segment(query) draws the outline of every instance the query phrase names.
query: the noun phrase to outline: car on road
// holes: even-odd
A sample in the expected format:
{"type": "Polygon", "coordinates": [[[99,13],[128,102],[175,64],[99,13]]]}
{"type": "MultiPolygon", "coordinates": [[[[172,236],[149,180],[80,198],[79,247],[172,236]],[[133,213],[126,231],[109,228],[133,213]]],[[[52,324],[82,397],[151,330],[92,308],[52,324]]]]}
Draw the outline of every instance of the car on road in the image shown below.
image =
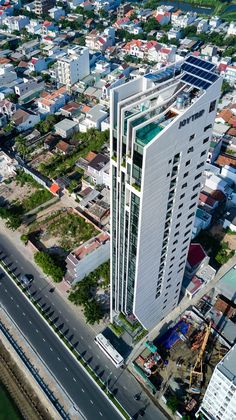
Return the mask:
{"type": "Polygon", "coordinates": [[[20,277],[21,284],[22,282],[25,286],[29,286],[32,282],[33,280],[33,276],[27,274],[22,274],[20,277]]]}

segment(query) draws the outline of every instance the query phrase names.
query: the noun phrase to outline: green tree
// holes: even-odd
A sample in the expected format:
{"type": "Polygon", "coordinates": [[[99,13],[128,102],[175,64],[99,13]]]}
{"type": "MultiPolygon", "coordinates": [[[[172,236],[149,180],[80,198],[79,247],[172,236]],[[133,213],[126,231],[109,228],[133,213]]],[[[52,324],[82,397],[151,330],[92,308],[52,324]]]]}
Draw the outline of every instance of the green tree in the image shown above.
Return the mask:
{"type": "Polygon", "coordinates": [[[43,251],[39,251],[34,255],[34,259],[35,261],[43,271],[45,274],[51,276],[54,281],[55,282],[59,282],[63,279],[64,271],[62,267],[58,265],[58,261],[54,261],[56,260],[50,255],[43,251]]]}
{"type": "Polygon", "coordinates": [[[101,319],[102,319],[103,315],[100,305],[94,300],[96,299],[92,299],[84,305],[84,313],[86,320],[87,323],[92,325],[97,322],[98,324],[101,319]]]}
{"type": "Polygon", "coordinates": [[[232,91],[233,89],[229,83],[225,80],[223,80],[221,91],[222,91],[222,95],[224,95],[232,91]]]}
{"type": "Polygon", "coordinates": [[[160,25],[158,21],[157,21],[155,17],[150,17],[144,25],[144,28],[145,32],[149,32],[153,30],[158,30],[160,29],[160,25]]]}
{"type": "Polygon", "coordinates": [[[170,409],[174,415],[174,413],[175,413],[177,409],[179,404],[179,400],[177,396],[175,394],[174,396],[170,396],[167,401],[167,405],[170,409]]]}
{"type": "Polygon", "coordinates": [[[26,234],[22,234],[20,238],[22,242],[26,245],[28,241],[28,235],[26,234]]]}

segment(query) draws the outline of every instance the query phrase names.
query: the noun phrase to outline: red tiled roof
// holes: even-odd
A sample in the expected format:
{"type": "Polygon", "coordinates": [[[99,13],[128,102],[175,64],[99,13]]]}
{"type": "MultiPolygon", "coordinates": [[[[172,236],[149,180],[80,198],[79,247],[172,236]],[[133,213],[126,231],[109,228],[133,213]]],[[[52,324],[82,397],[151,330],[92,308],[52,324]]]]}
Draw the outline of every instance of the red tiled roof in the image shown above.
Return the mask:
{"type": "Polygon", "coordinates": [[[210,196],[209,196],[203,192],[201,192],[199,196],[199,201],[200,201],[205,204],[211,207],[213,207],[216,202],[216,200],[210,196]]]}
{"type": "Polygon", "coordinates": [[[90,162],[98,155],[94,152],[90,151],[86,156],[85,159],[89,162],[90,162]]]}
{"type": "Polygon", "coordinates": [[[50,191],[54,194],[56,194],[59,190],[60,188],[58,184],[57,183],[53,183],[50,188],[50,191]]]}
{"type": "Polygon", "coordinates": [[[229,120],[230,120],[232,116],[232,112],[228,109],[223,109],[217,116],[217,118],[222,118],[225,122],[229,122],[229,120]]]}
{"type": "Polygon", "coordinates": [[[64,152],[66,152],[68,150],[69,146],[69,144],[62,140],[60,140],[56,146],[56,148],[64,152]]]}
{"type": "Polygon", "coordinates": [[[231,166],[236,167],[236,159],[235,157],[222,154],[220,154],[217,159],[215,163],[219,166],[221,167],[222,166],[227,165],[231,166]]]}
{"type": "Polygon", "coordinates": [[[200,263],[204,260],[204,258],[207,256],[201,245],[197,243],[191,243],[189,249],[187,260],[191,267],[194,267],[201,264],[200,263]]]}
{"type": "Polygon", "coordinates": [[[225,72],[226,68],[227,68],[227,64],[221,63],[218,67],[219,72],[225,72]]]}

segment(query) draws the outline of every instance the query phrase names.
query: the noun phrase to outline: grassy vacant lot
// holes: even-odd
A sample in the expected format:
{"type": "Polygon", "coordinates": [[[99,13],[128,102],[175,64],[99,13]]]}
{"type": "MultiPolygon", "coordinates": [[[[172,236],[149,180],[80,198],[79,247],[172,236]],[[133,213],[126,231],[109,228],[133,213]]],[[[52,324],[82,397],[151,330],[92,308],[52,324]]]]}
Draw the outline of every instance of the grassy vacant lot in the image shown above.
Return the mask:
{"type": "Polygon", "coordinates": [[[49,177],[54,178],[59,176],[64,175],[72,171],[79,157],[85,157],[88,152],[92,150],[96,151],[100,151],[103,145],[108,141],[109,137],[108,131],[100,132],[99,130],[91,129],[86,133],[79,132],[74,134],[73,141],[76,147],[74,152],[66,156],[56,155],[50,159],[50,161],[46,163],[41,163],[39,166],[39,171],[43,174],[49,177]]]}
{"type": "Polygon", "coordinates": [[[45,237],[52,237],[57,239],[58,244],[67,251],[70,251],[74,249],[84,242],[88,240],[94,236],[98,234],[98,232],[93,225],[87,222],[81,217],[76,214],[66,213],[61,215],[61,217],[54,219],[46,229],[45,233],[45,237]]]}

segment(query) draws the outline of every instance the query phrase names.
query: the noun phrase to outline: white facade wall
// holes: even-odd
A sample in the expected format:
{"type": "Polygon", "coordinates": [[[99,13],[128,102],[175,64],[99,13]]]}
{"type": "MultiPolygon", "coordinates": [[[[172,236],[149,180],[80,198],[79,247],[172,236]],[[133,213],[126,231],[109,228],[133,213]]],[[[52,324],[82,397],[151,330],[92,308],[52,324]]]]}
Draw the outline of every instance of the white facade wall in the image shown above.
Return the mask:
{"type": "MultiPolygon", "coordinates": [[[[160,87],[160,92],[155,94],[151,89],[152,84],[144,77],[133,81],[113,90],[111,94],[111,157],[117,152],[116,159],[111,161],[112,190],[111,203],[111,228],[113,244],[111,242],[111,284],[112,296],[111,319],[114,312],[133,313],[146,329],[151,329],[172,310],[177,306],[180,292],[196,208],[206,159],[216,112],[216,107],[209,113],[210,104],[220,97],[221,79],[216,80],[194,103],[179,112],[173,121],[143,147],[142,172],[140,191],[133,186],[133,180],[129,181],[128,166],[133,164],[132,159],[137,128],[132,129],[131,124],[141,113],[136,112],[127,125],[126,152],[122,151],[122,140],[124,136],[124,114],[138,105],[138,95],[142,92],[141,104],[145,102],[144,95],[148,95],[160,103],[174,101],[173,96],[179,85],[177,80],[168,81],[166,89],[160,87]],[[129,252],[133,249],[132,239],[134,223],[137,237],[136,256],[134,264],[135,275],[132,288],[129,272],[129,267],[132,263],[129,252]],[[132,221],[131,198],[133,193],[139,203],[139,216],[132,221]],[[128,231],[122,236],[119,218],[123,219],[123,202],[120,198],[123,193],[125,203],[124,218],[128,217],[128,223],[122,220],[122,225],[128,226],[128,231]],[[123,272],[121,269],[123,248],[128,262],[123,261],[123,272]],[[200,112],[200,118],[191,120],[192,115],[200,112]],[[125,183],[125,189],[116,196],[116,192],[125,183]],[[117,141],[117,150],[113,146],[114,136],[117,141]],[[179,125],[188,118],[191,122],[179,125]],[[124,240],[128,237],[128,245],[124,240]]],[[[159,119],[158,113],[153,119],[154,122],[159,119]]]]}
{"type": "Polygon", "coordinates": [[[220,362],[219,362],[214,371],[206,391],[200,410],[206,417],[208,419],[232,420],[236,418],[236,362],[235,364],[236,356],[236,346],[234,346],[220,362]]]}
{"type": "Polygon", "coordinates": [[[72,53],[71,55],[68,50],[69,55],[58,60],[58,75],[59,83],[70,86],[89,75],[90,71],[89,62],[89,52],[88,48],[82,48],[80,54],[72,53]]]}
{"type": "Polygon", "coordinates": [[[72,284],[75,284],[80,281],[86,276],[93,271],[102,264],[109,260],[110,250],[110,241],[106,241],[106,242],[85,257],[76,263],[74,271],[74,280],[72,284]]]}

